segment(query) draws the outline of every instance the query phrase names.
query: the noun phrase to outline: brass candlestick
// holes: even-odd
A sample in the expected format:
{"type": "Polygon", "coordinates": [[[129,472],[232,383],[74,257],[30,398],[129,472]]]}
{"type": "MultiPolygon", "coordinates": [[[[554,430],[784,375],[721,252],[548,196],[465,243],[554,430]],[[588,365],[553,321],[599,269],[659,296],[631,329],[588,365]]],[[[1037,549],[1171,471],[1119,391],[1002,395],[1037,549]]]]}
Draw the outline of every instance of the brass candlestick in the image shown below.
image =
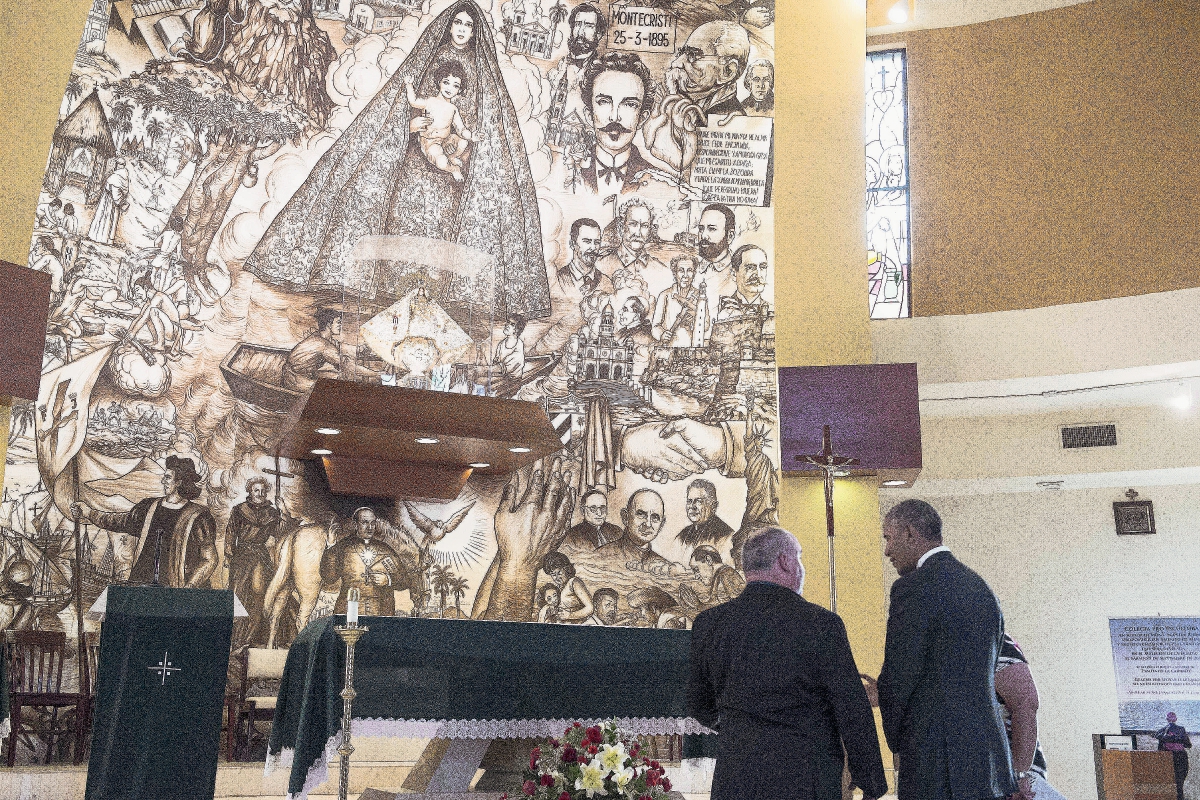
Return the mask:
{"type": "MultiPolygon", "coordinates": [[[[348,792],[350,756],[354,750],[351,741],[352,704],[356,694],[353,688],[355,646],[369,628],[357,625],[357,612],[348,616],[348,624],[344,626],[335,626],[335,632],[345,642],[346,648],[344,687],[340,695],[343,699],[343,711],[341,729],[341,740],[338,749],[340,755],[339,776],[339,800],[348,800],[348,792]]],[[[352,590],[352,594],[357,594],[357,590],[352,590]]],[[[354,606],[357,611],[357,601],[354,606]]]]}

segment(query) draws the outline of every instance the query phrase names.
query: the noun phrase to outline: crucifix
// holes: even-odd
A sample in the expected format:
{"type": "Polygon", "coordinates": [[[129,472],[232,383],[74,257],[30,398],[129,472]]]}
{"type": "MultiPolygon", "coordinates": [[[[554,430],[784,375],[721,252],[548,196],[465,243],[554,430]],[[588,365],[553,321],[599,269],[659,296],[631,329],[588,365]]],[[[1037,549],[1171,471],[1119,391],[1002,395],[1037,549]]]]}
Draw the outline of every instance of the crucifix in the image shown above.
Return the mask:
{"type": "Polygon", "coordinates": [[[829,558],[830,594],[830,611],[837,612],[837,602],[834,539],[835,535],[833,493],[835,475],[848,474],[848,468],[859,463],[858,459],[834,454],[831,440],[831,430],[829,425],[823,425],[822,451],[812,455],[796,456],[796,460],[819,468],[823,471],[829,558]]]}

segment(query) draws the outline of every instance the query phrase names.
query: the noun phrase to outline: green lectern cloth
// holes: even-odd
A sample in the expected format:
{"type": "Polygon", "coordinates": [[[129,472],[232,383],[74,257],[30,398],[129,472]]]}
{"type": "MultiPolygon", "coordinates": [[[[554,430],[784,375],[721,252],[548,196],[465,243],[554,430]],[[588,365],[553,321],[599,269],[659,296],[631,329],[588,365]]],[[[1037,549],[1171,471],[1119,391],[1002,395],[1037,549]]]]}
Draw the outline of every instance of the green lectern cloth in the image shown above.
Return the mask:
{"type": "Polygon", "coordinates": [[[0,644],[0,738],[7,737],[11,729],[8,666],[9,656],[4,647],[0,644]]]}
{"type": "MultiPolygon", "coordinates": [[[[569,722],[618,718],[632,733],[701,733],[708,730],[687,717],[686,688],[689,671],[690,632],[656,629],[388,617],[361,618],[370,631],[357,644],[353,735],[384,735],[423,738],[518,738],[560,735],[569,722]]],[[[292,749],[289,796],[299,798],[325,779],[326,758],[334,756],[341,717],[345,646],[333,630],[345,617],[315,620],[302,631],[290,649],[283,674],[269,744],[268,763],[292,749]]]]}
{"type": "Polygon", "coordinates": [[[86,800],[190,800],[213,797],[233,618],[233,592],[216,590],[113,586],[108,589],[106,616],[102,627],[96,707],[86,789],[86,800]]]}

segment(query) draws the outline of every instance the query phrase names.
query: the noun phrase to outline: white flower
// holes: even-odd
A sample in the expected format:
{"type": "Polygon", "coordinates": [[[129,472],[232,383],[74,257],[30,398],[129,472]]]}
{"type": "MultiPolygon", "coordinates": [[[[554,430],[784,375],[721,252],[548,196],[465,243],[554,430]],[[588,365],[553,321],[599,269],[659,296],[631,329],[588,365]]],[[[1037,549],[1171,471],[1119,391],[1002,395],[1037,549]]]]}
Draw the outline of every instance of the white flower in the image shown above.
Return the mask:
{"type": "Polygon", "coordinates": [[[613,774],[612,779],[622,791],[624,790],[629,783],[635,778],[636,774],[632,768],[627,767],[619,772],[613,774]]]}
{"type": "Polygon", "coordinates": [[[589,798],[593,797],[596,791],[604,791],[604,778],[606,771],[595,765],[589,764],[582,768],[581,777],[576,780],[575,785],[575,790],[584,790],[589,798]]]}
{"type": "Polygon", "coordinates": [[[627,755],[627,753],[622,743],[619,742],[615,745],[604,745],[597,755],[601,765],[604,769],[612,771],[620,770],[624,765],[627,755]]]}

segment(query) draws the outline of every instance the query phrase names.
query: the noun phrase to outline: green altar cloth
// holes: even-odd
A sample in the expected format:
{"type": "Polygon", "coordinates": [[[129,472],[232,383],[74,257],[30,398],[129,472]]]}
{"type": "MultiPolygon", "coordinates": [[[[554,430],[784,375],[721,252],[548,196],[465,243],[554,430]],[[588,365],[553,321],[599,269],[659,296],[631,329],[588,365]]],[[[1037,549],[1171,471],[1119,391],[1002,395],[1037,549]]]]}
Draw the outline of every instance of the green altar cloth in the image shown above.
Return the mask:
{"type": "Polygon", "coordinates": [[[191,800],[213,796],[234,608],[231,591],[113,586],[108,589],[106,616],[101,631],[96,707],[86,789],[86,800],[191,800]]]}
{"type": "MultiPolygon", "coordinates": [[[[615,717],[634,734],[708,733],[686,714],[686,689],[689,671],[690,632],[654,629],[388,617],[361,618],[369,632],[357,643],[353,735],[480,739],[553,736],[574,720],[595,722],[615,717]]],[[[312,621],[293,643],[286,662],[269,743],[268,764],[291,754],[289,797],[299,798],[326,778],[326,760],[334,755],[341,718],[345,647],[333,629],[345,621],[341,616],[312,621]]]]}

